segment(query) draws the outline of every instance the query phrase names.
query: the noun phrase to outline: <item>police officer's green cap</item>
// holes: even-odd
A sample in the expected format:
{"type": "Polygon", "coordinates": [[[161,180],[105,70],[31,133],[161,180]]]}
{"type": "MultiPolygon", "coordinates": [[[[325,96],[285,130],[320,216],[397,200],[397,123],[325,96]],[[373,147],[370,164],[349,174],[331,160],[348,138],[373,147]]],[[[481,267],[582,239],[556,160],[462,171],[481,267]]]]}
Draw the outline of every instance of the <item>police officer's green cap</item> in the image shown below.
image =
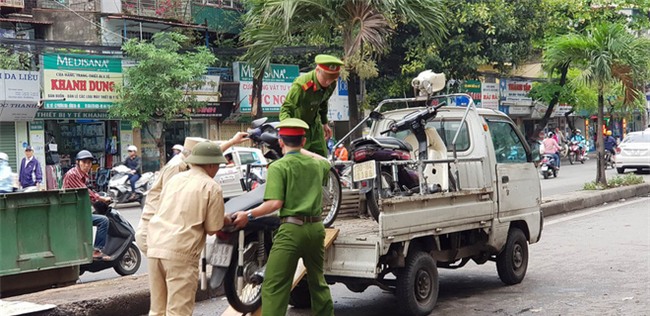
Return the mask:
{"type": "Polygon", "coordinates": [[[341,65],[344,65],[343,61],[336,57],[330,55],[320,54],[315,57],[315,62],[317,65],[317,67],[327,73],[334,74],[338,74],[340,71],[341,65]]]}
{"type": "Polygon", "coordinates": [[[295,118],[288,118],[281,121],[277,126],[279,130],[278,134],[282,136],[300,136],[305,135],[305,130],[309,129],[309,125],[301,119],[295,118]]]}
{"type": "Polygon", "coordinates": [[[223,156],[221,148],[217,144],[207,141],[203,141],[205,142],[200,142],[194,147],[190,156],[185,159],[185,162],[191,164],[199,165],[218,164],[227,163],[227,160],[223,156]]]}

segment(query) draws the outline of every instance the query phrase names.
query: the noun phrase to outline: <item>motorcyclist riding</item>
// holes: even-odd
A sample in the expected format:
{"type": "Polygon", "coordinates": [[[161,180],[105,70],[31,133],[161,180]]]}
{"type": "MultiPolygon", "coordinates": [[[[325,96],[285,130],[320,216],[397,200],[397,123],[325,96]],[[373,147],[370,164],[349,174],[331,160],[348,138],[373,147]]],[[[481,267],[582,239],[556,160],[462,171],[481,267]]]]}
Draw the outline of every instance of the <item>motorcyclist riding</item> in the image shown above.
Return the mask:
{"type": "Polygon", "coordinates": [[[584,155],[586,147],[586,141],[584,137],[581,133],[581,131],[580,129],[576,129],[575,131],[575,135],[571,138],[571,141],[577,141],[580,148],[580,149],[583,154],[584,155]]]}
{"type": "Polygon", "coordinates": [[[615,149],[617,145],[617,143],[614,137],[610,136],[612,135],[611,129],[606,132],[605,140],[604,138],[604,144],[605,150],[610,152],[612,154],[610,155],[615,155],[615,149]]]}
{"type": "Polygon", "coordinates": [[[552,155],[555,161],[554,165],[558,170],[560,167],[560,162],[559,151],[561,148],[558,144],[554,137],[553,138],[554,134],[553,132],[548,132],[547,137],[542,143],[544,150],[544,154],[552,155]]]}

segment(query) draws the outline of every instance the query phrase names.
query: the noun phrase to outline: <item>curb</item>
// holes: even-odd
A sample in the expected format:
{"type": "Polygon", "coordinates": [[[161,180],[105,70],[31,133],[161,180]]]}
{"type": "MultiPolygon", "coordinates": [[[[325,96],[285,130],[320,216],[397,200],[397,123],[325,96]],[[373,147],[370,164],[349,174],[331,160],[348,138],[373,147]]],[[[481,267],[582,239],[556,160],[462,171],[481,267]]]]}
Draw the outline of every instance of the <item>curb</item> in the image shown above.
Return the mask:
{"type": "MultiPolygon", "coordinates": [[[[59,288],[9,298],[8,301],[24,301],[39,304],[54,304],[58,307],[48,311],[33,313],[29,315],[47,316],[80,315],[86,316],[133,315],[147,315],[150,302],[148,282],[148,274],[132,276],[59,288]]],[[[580,191],[552,196],[542,201],[541,208],[545,217],[600,205],[637,196],[645,196],[650,194],[650,182],[636,185],[610,189],[603,191],[580,191]]],[[[196,302],[223,295],[222,288],[205,291],[197,290],[196,302]]]]}

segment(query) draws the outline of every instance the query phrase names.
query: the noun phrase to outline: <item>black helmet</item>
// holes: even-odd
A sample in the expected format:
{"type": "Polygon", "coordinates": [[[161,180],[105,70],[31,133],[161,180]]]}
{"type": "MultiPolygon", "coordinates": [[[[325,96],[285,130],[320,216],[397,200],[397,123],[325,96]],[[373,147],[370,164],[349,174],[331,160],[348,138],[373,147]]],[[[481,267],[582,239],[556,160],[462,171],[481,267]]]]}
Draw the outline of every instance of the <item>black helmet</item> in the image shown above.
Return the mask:
{"type": "Polygon", "coordinates": [[[78,160],[90,159],[94,159],[92,153],[86,150],[82,150],[78,152],[75,159],[78,160]]]}

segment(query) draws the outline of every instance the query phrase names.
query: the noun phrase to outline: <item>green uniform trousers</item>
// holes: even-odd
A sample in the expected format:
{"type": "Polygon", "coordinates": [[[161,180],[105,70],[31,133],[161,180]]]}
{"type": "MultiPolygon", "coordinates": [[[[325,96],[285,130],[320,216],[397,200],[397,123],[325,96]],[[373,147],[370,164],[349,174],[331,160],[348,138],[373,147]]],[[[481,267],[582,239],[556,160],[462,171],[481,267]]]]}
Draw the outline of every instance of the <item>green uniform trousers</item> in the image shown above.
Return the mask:
{"type": "Polygon", "coordinates": [[[324,157],[328,157],[328,152],[325,138],[324,137],[324,132],[322,124],[318,123],[310,123],[310,129],[306,131],[306,142],[304,148],[305,149],[320,155],[324,157]]]}
{"type": "Polygon", "coordinates": [[[262,288],[262,315],[269,316],[277,316],[286,315],[293,278],[299,258],[302,258],[307,271],[307,277],[311,299],[311,308],[313,316],[330,316],[334,315],[333,303],[328,285],[325,280],[323,273],[324,257],[324,244],[325,232],[323,224],[319,223],[306,223],[300,226],[288,223],[282,224],[276,233],[265,272],[265,276],[262,288]]]}

